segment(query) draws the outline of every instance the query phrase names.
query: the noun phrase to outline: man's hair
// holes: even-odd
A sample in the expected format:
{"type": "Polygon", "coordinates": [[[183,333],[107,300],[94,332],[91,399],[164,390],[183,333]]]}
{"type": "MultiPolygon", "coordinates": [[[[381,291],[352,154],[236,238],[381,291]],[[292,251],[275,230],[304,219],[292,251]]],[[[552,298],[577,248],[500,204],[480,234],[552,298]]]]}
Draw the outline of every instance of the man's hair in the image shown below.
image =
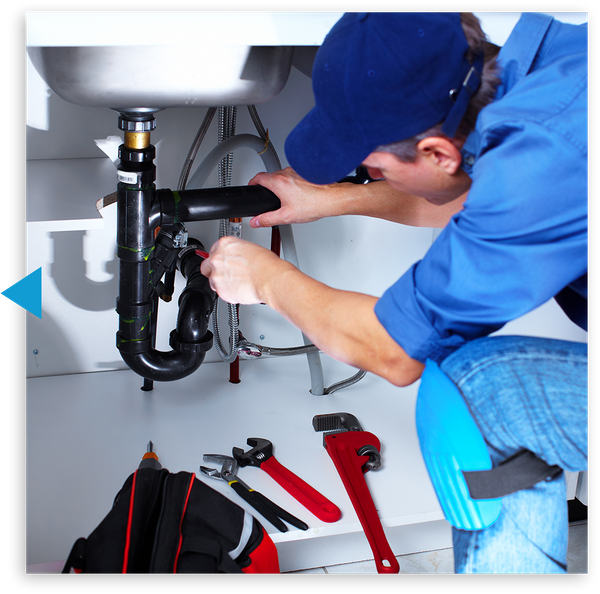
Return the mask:
{"type": "MultiPolygon", "coordinates": [[[[473,13],[460,13],[461,24],[469,46],[467,57],[471,64],[477,55],[484,53],[484,62],[480,87],[471,98],[466,112],[457,130],[455,138],[464,140],[474,128],[479,112],[494,99],[500,81],[499,70],[496,60],[499,48],[489,42],[481,27],[479,20],[473,13]]],[[[435,136],[446,137],[441,130],[443,123],[442,121],[426,131],[401,141],[380,146],[375,149],[377,151],[393,153],[403,162],[414,162],[417,153],[416,148],[417,144],[425,138],[435,136]]]]}

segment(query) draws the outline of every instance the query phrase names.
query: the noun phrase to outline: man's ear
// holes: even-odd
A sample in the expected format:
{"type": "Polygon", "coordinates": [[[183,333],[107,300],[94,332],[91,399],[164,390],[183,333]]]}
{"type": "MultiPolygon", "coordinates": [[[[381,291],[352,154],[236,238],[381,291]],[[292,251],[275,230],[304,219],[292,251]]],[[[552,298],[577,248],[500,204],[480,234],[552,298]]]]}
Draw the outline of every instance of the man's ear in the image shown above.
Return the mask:
{"type": "Polygon", "coordinates": [[[459,170],[462,160],[462,156],[459,149],[449,138],[433,136],[421,140],[417,145],[417,151],[419,156],[429,159],[432,165],[442,168],[444,172],[449,175],[453,175],[459,170]]]}

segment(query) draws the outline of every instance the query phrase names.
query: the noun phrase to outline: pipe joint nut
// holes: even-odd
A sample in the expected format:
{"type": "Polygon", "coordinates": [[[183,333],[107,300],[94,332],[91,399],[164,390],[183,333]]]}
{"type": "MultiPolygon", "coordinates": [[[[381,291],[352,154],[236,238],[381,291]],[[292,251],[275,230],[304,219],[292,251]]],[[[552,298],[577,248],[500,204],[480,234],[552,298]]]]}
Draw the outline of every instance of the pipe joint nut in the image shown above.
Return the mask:
{"type": "Polygon", "coordinates": [[[170,339],[169,344],[174,350],[181,353],[197,354],[209,352],[213,345],[213,335],[209,330],[202,341],[193,343],[181,341],[176,330],[173,330],[170,335],[170,339]]]}

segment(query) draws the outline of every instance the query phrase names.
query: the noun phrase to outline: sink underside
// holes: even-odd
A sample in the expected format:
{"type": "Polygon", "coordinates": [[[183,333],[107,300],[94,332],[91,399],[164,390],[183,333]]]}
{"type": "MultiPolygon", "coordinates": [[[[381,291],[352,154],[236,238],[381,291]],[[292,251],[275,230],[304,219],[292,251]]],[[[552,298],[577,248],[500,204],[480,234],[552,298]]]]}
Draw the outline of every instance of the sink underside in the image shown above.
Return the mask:
{"type": "Polygon", "coordinates": [[[270,100],[282,90],[290,73],[294,49],[287,46],[256,46],[224,44],[217,47],[192,45],[152,46],[29,47],[28,52],[34,66],[49,87],[64,100],[75,104],[92,107],[109,107],[120,111],[157,110],[169,107],[239,105],[252,105],[270,100]]]}

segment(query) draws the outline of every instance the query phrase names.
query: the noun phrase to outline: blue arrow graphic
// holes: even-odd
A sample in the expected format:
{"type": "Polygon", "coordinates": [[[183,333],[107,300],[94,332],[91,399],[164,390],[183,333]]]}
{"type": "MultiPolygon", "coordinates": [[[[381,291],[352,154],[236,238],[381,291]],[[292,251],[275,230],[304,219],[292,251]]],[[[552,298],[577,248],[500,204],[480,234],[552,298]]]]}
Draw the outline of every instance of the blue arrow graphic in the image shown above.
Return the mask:
{"type": "Polygon", "coordinates": [[[6,297],[36,316],[41,319],[42,317],[42,284],[41,267],[40,267],[1,293],[6,297]]]}

